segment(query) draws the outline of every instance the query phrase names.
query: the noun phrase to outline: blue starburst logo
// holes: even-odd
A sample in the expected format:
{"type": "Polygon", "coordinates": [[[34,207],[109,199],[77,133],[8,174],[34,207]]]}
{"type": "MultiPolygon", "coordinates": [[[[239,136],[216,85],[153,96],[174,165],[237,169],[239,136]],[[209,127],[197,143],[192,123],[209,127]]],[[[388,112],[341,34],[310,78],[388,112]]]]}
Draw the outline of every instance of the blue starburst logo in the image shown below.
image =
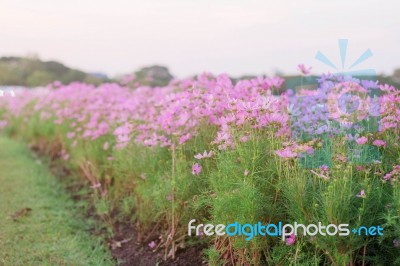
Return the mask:
{"type": "Polygon", "coordinates": [[[315,58],[319,61],[335,70],[337,74],[350,76],[353,77],[361,77],[366,78],[370,80],[376,80],[376,73],[374,69],[370,69],[354,70],[352,69],[359,65],[373,56],[373,54],[370,48],[366,49],[347,69],[346,64],[348,45],[348,39],[338,39],[338,43],[340,54],[341,68],[337,67],[326,55],[319,51],[316,53],[315,58]]]}

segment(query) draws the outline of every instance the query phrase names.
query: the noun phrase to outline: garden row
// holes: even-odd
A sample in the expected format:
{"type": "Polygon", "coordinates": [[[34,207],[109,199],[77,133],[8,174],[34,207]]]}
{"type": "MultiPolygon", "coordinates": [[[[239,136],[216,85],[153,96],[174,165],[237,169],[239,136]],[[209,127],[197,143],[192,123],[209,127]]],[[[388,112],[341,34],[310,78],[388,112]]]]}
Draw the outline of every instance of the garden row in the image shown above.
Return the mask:
{"type": "Polygon", "coordinates": [[[400,126],[400,91],[392,87],[355,79],[329,75],[319,78],[318,95],[304,89],[282,91],[284,80],[280,78],[262,78],[238,81],[235,85],[226,75],[203,74],[195,78],[173,81],[167,87],[157,88],[140,87],[133,89],[116,84],[104,84],[99,87],[78,83],[68,85],[52,84],[45,90],[35,91],[27,90],[14,97],[0,97],[0,127],[6,133],[36,144],[61,158],[69,168],[79,172],[84,183],[91,187],[98,213],[106,222],[114,223],[117,218],[111,214],[118,210],[118,218],[136,225],[140,240],[147,241],[150,249],[165,250],[165,257],[174,257],[178,250],[189,245],[208,244],[205,253],[210,265],[314,265],[319,264],[338,265],[366,263],[377,265],[399,263],[400,253],[400,160],[399,134],[400,126]],[[255,236],[249,241],[243,236],[188,236],[188,222],[194,218],[198,223],[227,224],[237,222],[243,224],[269,223],[336,224],[349,224],[350,228],[364,226],[384,226],[384,236],[360,236],[353,234],[346,236],[297,235],[282,241],[281,237],[255,236]],[[151,241],[147,236],[159,231],[159,236],[151,241]]]}

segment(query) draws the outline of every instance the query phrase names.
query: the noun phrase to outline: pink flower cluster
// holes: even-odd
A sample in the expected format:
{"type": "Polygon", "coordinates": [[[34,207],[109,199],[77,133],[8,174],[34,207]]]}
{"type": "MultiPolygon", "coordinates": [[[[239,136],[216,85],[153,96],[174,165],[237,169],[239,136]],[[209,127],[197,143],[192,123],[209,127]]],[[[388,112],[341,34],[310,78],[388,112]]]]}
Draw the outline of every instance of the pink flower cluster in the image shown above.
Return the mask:
{"type": "Polygon", "coordinates": [[[314,149],[312,146],[305,144],[300,144],[296,143],[292,142],[294,143],[283,143],[285,147],[282,149],[276,151],[275,153],[280,157],[288,159],[291,158],[295,158],[301,156],[306,153],[310,155],[314,153],[314,149]]]}
{"type": "Polygon", "coordinates": [[[384,93],[380,98],[380,114],[382,115],[381,122],[381,131],[389,129],[398,129],[400,126],[400,90],[399,90],[392,86],[386,84],[380,86],[380,90],[384,93]]]}
{"type": "Polygon", "coordinates": [[[400,165],[396,165],[391,172],[387,173],[384,177],[384,182],[385,182],[389,181],[391,184],[395,184],[393,183],[400,178],[400,165]]]}
{"type": "MultiPolygon", "coordinates": [[[[214,76],[207,73],[194,78],[174,81],[168,86],[160,88],[141,87],[132,89],[115,84],[104,84],[98,87],[79,83],[75,83],[65,86],[59,83],[51,84],[48,89],[40,92],[26,91],[19,96],[9,100],[4,105],[10,112],[4,117],[6,121],[13,116],[23,116],[27,122],[35,113],[43,121],[47,121],[68,129],[65,137],[73,142],[81,140],[92,141],[106,135],[114,135],[116,141],[108,143],[118,148],[125,148],[129,142],[138,142],[148,146],[158,145],[162,146],[181,145],[198,135],[200,128],[206,126],[215,126],[218,130],[214,140],[219,149],[227,149],[235,146],[232,130],[245,124],[253,128],[267,128],[273,126],[278,128],[278,134],[288,134],[288,116],[284,111],[286,107],[286,103],[272,94],[271,89],[279,89],[283,82],[282,78],[258,78],[250,80],[243,80],[234,85],[227,75],[214,76]],[[26,107],[31,103],[35,103],[33,112],[26,107]]],[[[243,132],[242,141],[247,139],[243,132]]]]}
{"type": "MultiPolygon", "coordinates": [[[[93,141],[106,136],[101,142],[104,150],[125,148],[130,143],[134,142],[149,146],[159,146],[166,147],[182,145],[194,138],[205,128],[211,128],[213,142],[219,150],[234,148],[238,142],[245,142],[251,139],[250,130],[269,130],[273,128],[275,136],[289,139],[294,127],[303,125],[289,117],[289,113],[297,111],[289,109],[289,98],[287,92],[277,96],[271,92],[280,89],[284,80],[278,77],[268,78],[261,77],[248,80],[241,80],[234,84],[226,74],[215,76],[205,73],[194,78],[175,80],[165,87],[152,88],[143,86],[133,89],[116,84],[104,84],[97,87],[91,85],[76,83],[66,85],[56,82],[41,90],[26,90],[14,97],[0,97],[0,129],[5,127],[14,118],[21,118],[21,123],[29,122],[33,118],[54,124],[61,128],[73,149],[79,142],[93,141]]],[[[380,131],[400,128],[400,92],[393,87],[385,85],[379,87],[383,95],[379,97],[378,112],[381,118],[380,131]]],[[[288,159],[300,157],[306,153],[311,154],[315,151],[312,143],[298,143],[292,142],[276,152],[277,156],[288,159]]],[[[302,115],[305,121],[311,121],[305,124],[305,130],[311,130],[310,124],[315,115],[320,121],[325,119],[319,111],[312,111],[302,115]]],[[[357,91],[366,91],[361,85],[348,81],[340,82],[332,88],[337,89],[347,87],[357,91]]],[[[195,155],[196,159],[208,158],[212,156],[212,151],[195,155]]],[[[387,144],[382,140],[374,140],[373,145],[384,148],[387,144]]],[[[368,137],[360,137],[355,141],[360,145],[367,144],[368,137]]],[[[300,64],[299,69],[305,76],[311,70],[300,64]]],[[[329,127],[321,128],[316,131],[329,132],[329,127]]],[[[340,100],[335,98],[331,101],[335,103],[340,100]]]]}
{"type": "Polygon", "coordinates": [[[357,144],[362,145],[366,144],[368,142],[368,138],[364,136],[363,137],[357,138],[356,141],[357,144]]]}

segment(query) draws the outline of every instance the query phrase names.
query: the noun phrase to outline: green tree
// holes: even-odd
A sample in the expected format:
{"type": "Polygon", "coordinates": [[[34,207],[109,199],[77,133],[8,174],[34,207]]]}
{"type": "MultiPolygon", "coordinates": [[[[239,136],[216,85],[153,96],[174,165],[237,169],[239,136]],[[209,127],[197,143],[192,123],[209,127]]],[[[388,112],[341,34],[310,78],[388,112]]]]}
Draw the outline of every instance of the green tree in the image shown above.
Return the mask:
{"type": "Polygon", "coordinates": [[[33,87],[36,86],[42,86],[46,85],[50,83],[54,80],[54,76],[50,73],[45,71],[36,71],[31,74],[31,76],[30,74],[26,80],[26,85],[29,86],[33,87]]]}

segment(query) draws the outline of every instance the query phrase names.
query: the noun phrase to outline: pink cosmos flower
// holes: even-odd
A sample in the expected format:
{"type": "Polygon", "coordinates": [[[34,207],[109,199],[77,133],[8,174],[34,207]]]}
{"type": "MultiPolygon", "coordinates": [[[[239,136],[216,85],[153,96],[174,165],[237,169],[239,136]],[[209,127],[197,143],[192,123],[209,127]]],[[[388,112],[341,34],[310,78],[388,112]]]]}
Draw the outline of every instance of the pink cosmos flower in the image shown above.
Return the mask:
{"type": "Polygon", "coordinates": [[[128,135],[118,135],[117,140],[119,143],[125,143],[129,142],[130,138],[128,135]]]}
{"type": "Polygon", "coordinates": [[[308,68],[304,66],[306,65],[302,64],[299,64],[298,66],[298,70],[305,76],[309,75],[311,72],[312,67],[308,67],[308,68]]]}
{"type": "Polygon", "coordinates": [[[202,154],[200,153],[194,156],[194,158],[199,159],[199,160],[205,158],[209,158],[213,156],[213,151],[210,151],[208,154],[207,151],[203,151],[205,152],[202,154]]]}
{"type": "Polygon", "coordinates": [[[203,166],[201,166],[197,163],[195,163],[192,167],[192,174],[195,175],[199,175],[200,171],[201,173],[202,167],[203,166]]]}
{"type": "Polygon", "coordinates": [[[115,135],[129,135],[131,132],[131,125],[127,123],[125,123],[125,124],[115,129],[113,133],[115,135]]]}
{"type": "Polygon", "coordinates": [[[355,196],[361,198],[366,198],[366,195],[365,190],[362,190],[355,196]]]}
{"type": "Polygon", "coordinates": [[[373,142],[373,146],[374,145],[378,147],[386,147],[386,142],[383,140],[374,140],[373,142]]]}
{"type": "Polygon", "coordinates": [[[179,144],[183,144],[188,140],[191,138],[191,134],[188,134],[181,136],[179,140],[179,144]]]}
{"type": "Polygon", "coordinates": [[[287,245],[289,246],[294,244],[296,239],[296,238],[295,234],[291,234],[289,238],[286,239],[286,245],[287,245]]]}
{"type": "Polygon", "coordinates": [[[366,142],[367,144],[368,138],[364,136],[362,137],[361,137],[357,139],[356,138],[356,143],[360,145],[364,145],[366,142]]]}
{"type": "Polygon", "coordinates": [[[148,245],[148,246],[150,249],[154,249],[156,246],[156,245],[155,241],[151,241],[148,245]]]}
{"type": "Polygon", "coordinates": [[[329,166],[325,165],[321,165],[319,168],[322,173],[327,173],[329,170],[329,166]]]}
{"type": "Polygon", "coordinates": [[[284,149],[276,151],[275,152],[279,157],[286,158],[293,158],[297,156],[297,153],[292,151],[292,150],[288,148],[284,148],[284,149]]]}
{"type": "Polygon", "coordinates": [[[383,177],[384,181],[385,182],[390,181],[392,185],[393,185],[396,179],[396,177],[398,177],[400,173],[400,165],[395,165],[397,166],[394,166],[392,171],[384,175],[386,176],[383,177]]]}
{"type": "Polygon", "coordinates": [[[384,177],[384,180],[387,181],[391,179],[392,178],[392,174],[391,173],[387,173],[384,177]]]}

